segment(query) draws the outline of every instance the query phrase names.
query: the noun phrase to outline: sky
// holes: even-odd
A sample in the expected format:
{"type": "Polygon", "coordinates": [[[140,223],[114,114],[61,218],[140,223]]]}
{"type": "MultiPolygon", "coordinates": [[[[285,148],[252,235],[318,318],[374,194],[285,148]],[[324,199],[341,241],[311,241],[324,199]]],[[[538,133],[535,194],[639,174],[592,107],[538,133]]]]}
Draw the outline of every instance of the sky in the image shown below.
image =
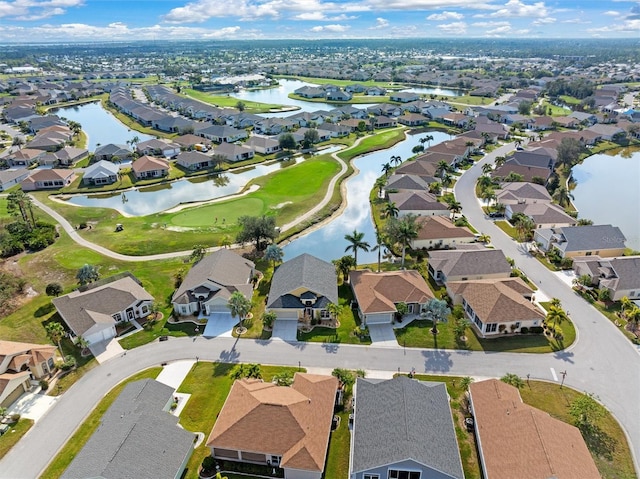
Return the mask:
{"type": "Polygon", "coordinates": [[[0,0],[0,42],[60,42],[178,39],[255,39],[430,38],[627,38],[640,40],[640,0],[563,0],[547,1],[523,0],[175,0],[0,0]]]}

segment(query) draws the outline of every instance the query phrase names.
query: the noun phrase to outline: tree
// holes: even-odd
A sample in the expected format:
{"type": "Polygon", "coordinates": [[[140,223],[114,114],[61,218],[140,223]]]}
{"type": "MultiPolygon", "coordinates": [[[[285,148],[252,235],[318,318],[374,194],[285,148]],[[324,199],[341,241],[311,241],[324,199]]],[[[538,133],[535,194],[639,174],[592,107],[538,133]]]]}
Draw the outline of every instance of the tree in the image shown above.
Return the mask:
{"type": "Polygon", "coordinates": [[[600,287],[599,291],[598,292],[598,300],[602,302],[609,302],[611,299],[611,290],[605,287],[600,287]]]}
{"type": "Polygon", "coordinates": [[[605,409],[596,401],[597,397],[590,393],[588,394],[580,395],[575,399],[572,402],[569,409],[569,413],[573,420],[573,424],[584,433],[590,433],[594,431],[596,427],[596,423],[603,417],[605,416],[605,409]]]}
{"type": "Polygon", "coordinates": [[[384,173],[385,177],[388,177],[390,172],[391,172],[392,168],[391,164],[389,162],[382,164],[382,172],[384,173]]]}
{"type": "Polygon", "coordinates": [[[273,376],[273,382],[274,382],[279,386],[291,386],[293,383],[293,373],[289,371],[284,371],[282,372],[277,374],[273,376]]]}
{"type": "Polygon", "coordinates": [[[434,298],[428,301],[425,306],[425,310],[427,319],[430,319],[433,323],[432,334],[438,334],[437,325],[438,322],[446,322],[448,315],[452,313],[448,306],[446,301],[437,299],[434,298]]]}
{"type": "Polygon", "coordinates": [[[553,197],[558,203],[562,207],[566,207],[570,205],[570,200],[574,199],[573,196],[565,186],[559,186],[554,193],[553,197]]]}
{"type": "Polygon", "coordinates": [[[593,225],[593,220],[588,219],[584,218],[580,218],[577,223],[577,226],[580,226],[593,225]]]}
{"type": "Polygon", "coordinates": [[[271,262],[273,268],[275,268],[275,264],[281,262],[283,258],[284,254],[283,250],[276,244],[271,244],[265,248],[264,259],[271,262]]]}
{"type": "Polygon", "coordinates": [[[341,313],[343,309],[344,308],[340,305],[335,303],[329,303],[326,308],[327,310],[330,314],[332,318],[337,319],[341,313]]]}
{"type": "Polygon", "coordinates": [[[452,213],[454,215],[461,212],[462,208],[461,204],[457,201],[455,199],[451,199],[446,203],[448,204],[448,208],[452,213]]]}
{"type": "Polygon", "coordinates": [[[235,106],[240,112],[243,112],[245,110],[246,106],[246,105],[244,102],[240,101],[238,101],[235,106]]]}
{"type": "Polygon", "coordinates": [[[264,215],[260,217],[244,216],[238,217],[238,223],[241,228],[236,237],[236,241],[241,243],[254,241],[258,251],[262,251],[266,246],[266,240],[273,240],[277,237],[278,233],[276,229],[276,220],[274,216],[268,216],[264,215]]]}
{"type": "Polygon", "coordinates": [[[497,156],[494,162],[496,167],[498,168],[504,165],[506,161],[506,157],[504,156],[497,156]]]}
{"type": "Polygon", "coordinates": [[[88,348],[90,343],[83,337],[81,336],[79,336],[76,341],[76,346],[82,350],[84,350],[88,348]]]}
{"type": "Polygon", "coordinates": [[[358,123],[357,128],[358,131],[362,133],[362,132],[366,131],[367,127],[366,123],[364,120],[360,120],[358,123]]]}
{"type": "Polygon", "coordinates": [[[493,168],[491,164],[487,163],[482,166],[482,173],[486,175],[489,175],[493,170],[493,168]]]}
{"type": "Polygon", "coordinates": [[[250,311],[252,307],[251,301],[247,298],[239,291],[234,291],[230,296],[228,300],[228,305],[227,305],[230,310],[232,316],[234,319],[237,315],[240,319],[240,323],[242,323],[246,316],[250,311]]]}
{"type": "Polygon", "coordinates": [[[277,315],[275,312],[271,311],[265,311],[262,315],[262,320],[264,327],[271,328],[276,320],[277,320],[277,315]]]}
{"type": "Polygon", "coordinates": [[[384,177],[378,177],[374,185],[378,190],[378,197],[382,197],[382,192],[383,190],[386,185],[386,178],[384,177]]]}
{"type": "Polygon", "coordinates": [[[332,375],[338,379],[340,383],[347,387],[352,387],[355,382],[356,378],[354,374],[350,371],[346,369],[340,368],[336,368],[332,371],[332,375]]]}
{"type": "Polygon", "coordinates": [[[390,157],[390,163],[397,167],[398,166],[402,163],[402,159],[401,156],[397,155],[395,155],[390,157]]]}
{"type": "Polygon", "coordinates": [[[359,249],[365,252],[369,251],[370,246],[368,242],[363,241],[364,236],[364,232],[358,232],[354,229],[353,234],[347,234],[343,237],[351,244],[345,248],[345,252],[352,251],[354,255],[355,268],[357,268],[357,254],[359,249]]]}
{"type": "Polygon", "coordinates": [[[62,295],[63,290],[62,286],[58,283],[54,282],[46,285],[45,291],[47,295],[47,296],[51,296],[58,297],[61,293],[62,295]]]}
{"type": "Polygon", "coordinates": [[[17,190],[10,193],[7,197],[6,209],[11,216],[21,220],[29,231],[33,230],[37,226],[33,212],[31,197],[21,190],[17,190]]]}
{"type": "Polygon", "coordinates": [[[297,144],[295,140],[295,139],[291,133],[283,133],[279,138],[279,145],[281,149],[288,150],[293,150],[297,148],[297,144]]]}
{"type": "Polygon", "coordinates": [[[449,164],[446,160],[440,160],[437,164],[436,170],[435,172],[436,176],[440,176],[441,177],[446,173],[447,173],[451,172],[451,168],[449,164]]]}
{"type": "Polygon", "coordinates": [[[14,137],[12,141],[12,146],[19,146],[19,147],[25,144],[25,142],[22,136],[17,135],[17,136],[14,137]]]}
{"type": "Polygon", "coordinates": [[[48,323],[45,327],[47,335],[53,342],[57,344],[59,350],[61,355],[64,356],[64,354],[61,345],[61,340],[66,334],[65,330],[63,326],[60,322],[53,321],[48,323]]]}
{"type": "Polygon", "coordinates": [[[453,184],[453,177],[451,174],[447,173],[446,173],[442,176],[441,180],[443,187],[447,188],[453,184]]]}
{"type": "Polygon", "coordinates": [[[460,382],[460,386],[463,390],[467,391],[472,383],[473,383],[474,379],[468,376],[466,376],[462,378],[460,382]]]}
{"type": "Polygon", "coordinates": [[[423,152],[424,150],[424,146],[422,145],[417,145],[412,148],[412,152],[413,154],[417,154],[423,152]]]}
{"type": "Polygon", "coordinates": [[[417,238],[420,227],[417,222],[417,216],[409,213],[400,219],[392,218],[387,222],[385,234],[389,238],[395,243],[400,243],[402,246],[402,256],[401,267],[404,269],[406,249],[415,238],[417,238]]]}
{"type": "Polygon", "coordinates": [[[303,148],[308,149],[314,144],[320,141],[319,135],[317,129],[313,128],[306,130],[303,137],[303,148]]]}
{"type": "Polygon", "coordinates": [[[482,233],[477,238],[478,242],[481,242],[486,244],[490,243],[491,239],[490,235],[482,233]]]}
{"type": "Polygon", "coordinates": [[[384,245],[384,238],[382,234],[379,230],[376,230],[376,244],[372,249],[372,251],[377,251],[377,272],[380,272],[381,268],[381,257],[382,249],[384,245]]]}
{"type": "Polygon", "coordinates": [[[337,273],[343,277],[343,282],[348,282],[348,277],[350,270],[356,266],[353,256],[347,255],[332,261],[336,268],[337,273]]]}
{"type": "Polygon", "coordinates": [[[518,113],[522,115],[529,115],[531,112],[532,102],[530,101],[524,100],[526,101],[521,101],[518,106],[518,113]]]}
{"type": "Polygon", "coordinates": [[[582,152],[583,148],[579,141],[573,138],[563,138],[557,148],[557,162],[569,169],[573,166],[576,165],[582,152]]]}
{"type": "Polygon", "coordinates": [[[551,321],[553,325],[553,329],[555,332],[556,325],[561,323],[568,319],[568,318],[564,310],[557,306],[551,305],[548,310],[545,318],[547,322],[551,321]]]}
{"type": "Polygon", "coordinates": [[[261,379],[262,377],[261,368],[259,364],[253,363],[248,365],[246,372],[246,377],[249,378],[261,379]]]}
{"type": "Polygon", "coordinates": [[[421,144],[424,144],[425,142],[428,144],[428,148],[430,146],[430,142],[434,140],[434,139],[433,135],[429,134],[419,140],[421,144]]]}
{"type": "Polygon", "coordinates": [[[437,196],[441,194],[442,188],[442,183],[438,182],[439,181],[435,181],[429,184],[429,192],[437,196]]]}
{"type": "Polygon", "coordinates": [[[520,377],[515,374],[511,373],[508,373],[499,379],[505,383],[520,389],[524,386],[524,382],[520,377]]]}
{"type": "Polygon", "coordinates": [[[80,286],[83,286],[90,283],[99,280],[99,273],[96,267],[88,264],[84,264],[77,272],[76,277],[80,286]]]}
{"type": "Polygon", "coordinates": [[[528,216],[522,213],[515,213],[511,218],[511,222],[517,230],[519,241],[525,241],[532,237],[532,233],[535,228],[535,224],[532,219],[528,216]]]}
{"type": "Polygon", "coordinates": [[[399,213],[399,210],[394,201],[393,203],[390,201],[385,204],[384,211],[384,216],[387,218],[397,218],[399,213]]]}
{"type": "Polygon", "coordinates": [[[189,258],[189,261],[196,263],[200,261],[205,256],[206,252],[206,247],[202,245],[198,244],[193,246],[193,250],[189,258]]]}

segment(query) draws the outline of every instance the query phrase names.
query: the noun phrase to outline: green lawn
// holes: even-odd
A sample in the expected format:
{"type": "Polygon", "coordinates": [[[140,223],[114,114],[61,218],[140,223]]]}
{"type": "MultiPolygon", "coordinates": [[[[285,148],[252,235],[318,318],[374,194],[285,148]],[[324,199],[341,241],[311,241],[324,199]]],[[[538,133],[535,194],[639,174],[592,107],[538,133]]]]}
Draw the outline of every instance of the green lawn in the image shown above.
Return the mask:
{"type": "MultiPolygon", "coordinates": [[[[366,86],[378,86],[387,89],[397,89],[395,90],[406,88],[406,86],[401,84],[385,82],[377,82],[372,80],[359,82],[350,80],[342,80],[325,78],[309,77],[286,75],[278,75],[274,78],[295,79],[309,83],[317,84],[318,85],[331,84],[342,87],[354,84],[360,84],[366,86]]],[[[378,97],[373,97],[374,99],[378,97]]]]}
{"type": "Polygon", "coordinates": [[[34,423],[34,421],[29,419],[20,419],[16,424],[12,426],[4,435],[0,436],[0,459],[2,459],[9,451],[28,431],[34,423]]]}
{"type": "Polygon", "coordinates": [[[340,424],[338,428],[331,433],[327,458],[324,475],[324,479],[347,479],[349,476],[349,460],[350,442],[351,436],[348,424],[349,414],[348,410],[336,414],[340,419],[340,424]]]}
{"type": "Polygon", "coordinates": [[[516,239],[518,238],[518,234],[516,229],[506,220],[498,220],[500,221],[495,221],[495,225],[505,232],[506,234],[512,238],[516,239]]]}
{"type": "Polygon", "coordinates": [[[184,89],[185,96],[190,97],[208,104],[220,107],[227,107],[236,108],[238,102],[242,102],[245,106],[245,112],[257,114],[258,113],[268,113],[274,111],[282,110],[286,105],[260,103],[237,98],[227,95],[214,95],[196,90],[190,89],[184,89]]]}
{"type": "MultiPolygon", "coordinates": [[[[603,479],[631,479],[636,478],[632,457],[623,431],[613,416],[607,412],[604,417],[595,423],[600,433],[597,437],[586,435],[585,440],[603,479]]],[[[571,417],[569,413],[569,406],[574,399],[582,394],[567,387],[560,388],[558,384],[547,382],[530,381],[530,384],[522,388],[520,392],[524,402],[549,413],[550,415],[567,423],[571,423],[571,417]]]]}
{"type": "Polygon", "coordinates": [[[559,98],[560,100],[568,105],[579,105],[581,102],[581,100],[577,98],[571,96],[565,95],[560,95],[559,98]]]}
{"type": "Polygon", "coordinates": [[[100,424],[101,418],[127,384],[134,381],[147,378],[156,378],[162,369],[161,367],[156,367],[141,372],[129,378],[112,389],[100,402],[82,425],[77,430],[58,453],[42,475],[39,477],[42,479],[56,479],[61,476],[77,454],[96,430],[100,424]]]}
{"type": "Polygon", "coordinates": [[[489,97],[485,97],[468,95],[458,96],[452,96],[438,95],[446,101],[452,104],[473,105],[488,105],[496,99],[489,97]]]}
{"type": "Polygon", "coordinates": [[[379,130],[373,135],[365,137],[357,146],[343,151],[337,155],[345,161],[349,161],[354,158],[375,151],[386,149],[391,147],[404,139],[406,134],[406,129],[402,128],[392,128],[394,129],[383,130],[379,130]]]}

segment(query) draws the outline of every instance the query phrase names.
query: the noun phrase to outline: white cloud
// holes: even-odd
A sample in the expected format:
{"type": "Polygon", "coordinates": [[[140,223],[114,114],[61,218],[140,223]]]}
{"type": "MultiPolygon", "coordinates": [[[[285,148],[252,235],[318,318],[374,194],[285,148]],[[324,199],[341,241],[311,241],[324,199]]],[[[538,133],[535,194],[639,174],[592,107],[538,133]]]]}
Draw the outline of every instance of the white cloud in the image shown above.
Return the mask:
{"type": "Polygon", "coordinates": [[[630,32],[636,34],[640,31],[640,19],[630,19],[632,20],[627,20],[621,23],[602,27],[589,29],[587,31],[594,34],[597,33],[624,32],[622,33],[630,32]]]}
{"type": "Polygon", "coordinates": [[[339,21],[352,20],[358,18],[355,16],[350,16],[343,14],[332,16],[328,16],[322,12],[306,12],[294,16],[293,19],[298,20],[323,21],[339,21]]]}
{"type": "Polygon", "coordinates": [[[64,14],[67,8],[83,6],[84,0],[16,0],[11,2],[7,1],[0,1],[0,18],[6,17],[14,20],[25,21],[31,21],[43,19],[58,15],[64,14]]]}
{"type": "Polygon", "coordinates": [[[486,28],[492,28],[506,26],[510,26],[510,23],[507,21],[486,21],[482,22],[475,22],[471,24],[473,27],[486,28]]]}
{"type": "Polygon", "coordinates": [[[497,8],[488,1],[476,0],[364,0],[364,4],[369,6],[371,10],[378,10],[382,11],[389,10],[433,10],[460,7],[479,10],[494,10],[497,8]]]}
{"type": "Polygon", "coordinates": [[[313,32],[321,32],[325,31],[330,32],[344,32],[348,30],[349,30],[350,26],[346,25],[334,24],[328,24],[330,25],[318,26],[311,28],[312,33],[313,32]]]}
{"type": "Polygon", "coordinates": [[[551,17],[543,17],[545,18],[540,18],[535,20],[532,25],[541,26],[539,25],[551,24],[555,23],[558,19],[551,17]]]}
{"type": "Polygon", "coordinates": [[[620,16],[622,12],[610,10],[608,11],[603,12],[604,15],[611,16],[620,16]]]}
{"type": "Polygon", "coordinates": [[[531,4],[526,4],[520,0],[510,0],[502,7],[490,14],[478,14],[477,17],[499,17],[503,18],[524,17],[533,17],[533,18],[548,17],[549,12],[543,1],[531,4]]]}
{"type": "Polygon", "coordinates": [[[426,17],[427,20],[437,21],[452,20],[460,20],[465,16],[457,12],[447,11],[443,11],[442,13],[436,14],[432,14],[426,17]]]}
{"type": "Polygon", "coordinates": [[[376,24],[368,29],[372,30],[385,29],[390,26],[388,20],[387,20],[383,18],[379,17],[377,18],[376,19],[376,24]]]}
{"type": "Polygon", "coordinates": [[[454,23],[436,25],[438,26],[436,27],[444,33],[451,34],[462,34],[466,33],[467,25],[465,22],[452,22],[454,23]]]}

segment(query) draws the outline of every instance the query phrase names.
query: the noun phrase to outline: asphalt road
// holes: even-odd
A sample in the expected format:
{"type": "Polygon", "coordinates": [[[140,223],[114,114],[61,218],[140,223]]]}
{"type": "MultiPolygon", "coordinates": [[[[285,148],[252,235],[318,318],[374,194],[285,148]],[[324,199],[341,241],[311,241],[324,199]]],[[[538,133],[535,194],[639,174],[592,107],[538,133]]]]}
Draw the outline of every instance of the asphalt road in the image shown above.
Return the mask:
{"type": "Polygon", "coordinates": [[[635,457],[640,456],[640,353],[606,318],[577,296],[573,291],[485,217],[473,193],[476,179],[481,173],[481,165],[514,148],[511,144],[496,150],[464,174],[456,184],[455,191],[465,214],[478,230],[490,235],[496,248],[502,249],[548,295],[560,298],[565,309],[569,311],[579,333],[577,342],[569,349],[558,353],[541,355],[509,353],[490,353],[446,350],[396,349],[334,344],[286,343],[278,340],[268,341],[238,340],[231,338],[171,338],[166,342],[146,345],[104,363],[82,377],[0,462],[0,478],[27,479],[37,477],[104,395],[116,384],[142,369],[169,361],[199,357],[202,361],[249,362],[308,367],[344,368],[406,372],[414,368],[419,372],[452,375],[468,375],[478,377],[497,377],[508,372],[537,379],[553,381],[566,371],[565,384],[580,390],[595,393],[618,419],[629,438],[635,457]]]}

